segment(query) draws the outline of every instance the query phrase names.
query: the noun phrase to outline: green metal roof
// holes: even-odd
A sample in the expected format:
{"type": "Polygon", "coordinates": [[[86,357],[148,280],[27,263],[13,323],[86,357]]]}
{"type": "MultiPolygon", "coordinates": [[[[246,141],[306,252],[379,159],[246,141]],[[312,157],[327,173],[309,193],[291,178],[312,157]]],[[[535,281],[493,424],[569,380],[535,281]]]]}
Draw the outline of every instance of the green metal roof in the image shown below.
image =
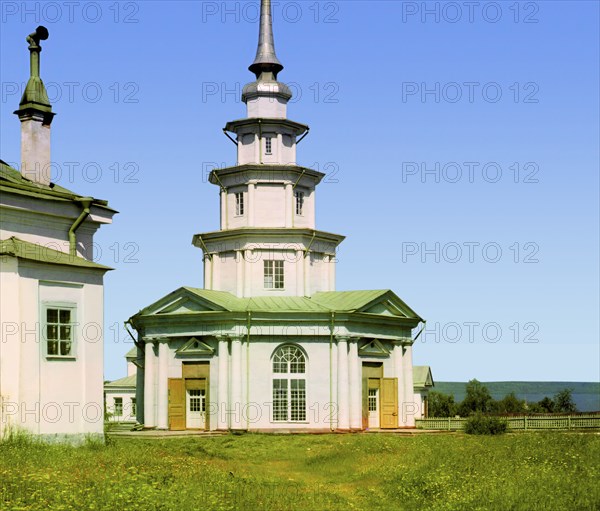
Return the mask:
{"type": "Polygon", "coordinates": [[[413,366],[413,386],[416,387],[434,386],[433,378],[432,378],[430,366],[413,366]]]}
{"type": "Polygon", "coordinates": [[[342,311],[355,311],[367,305],[378,298],[390,292],[389,290],[363,290],[361,291],[345,291],[323,292],[314,293],[312,299],[329,310],[342,311]]]}
{"type": "Polygon", "coordinates": [[[0,240],[0,255],[7,255],[16,257],[22,259],[45,263],[71,266],[101,270],[112,270],[112,268],[88,260],[78,256],[71,256],[70,254],[52,249],[46,246],[21,240],[15,237],[12,237],[5,240],[0,240]]]}
{"type": "Polygon", "coordinates": [[[104,386],[105,388],[118,387],[134,387],[135,389],[136,383],[136,375],[131,375],[105,384],[104,386]]]}
{"type": "Polygon", "coordinates": [[[278,312],[307,312],[352,311],[370,302],[388,291],[353,291],[339,292],[317,293],[312,297],[282,296],[265,296],[245,298],[239,298],[228,292],[216,291],[186,287],[187,290],[200,297],[206,298],[227,310],[233,312],[259,311],[278,312]]]}
{"type": "Polygon", "coordinates": [[[134,347],[128,351],[125,355],[126,358],[137,358],[137,347],[134,347]]]}
{"type": "Polygon", "coordinates": [[[388,290],[325,292],[315,293],[312,297],[290,296],[258,296],[246,298],[239,298],[229,292],[209,290],[189,287],[183,287],[171,293],[165,297],[140,311],[136,316],[150,314],[175,302],[176,299],[182,299],[187,295],[206,303],[207,309],[214,311],[237,312],[354,312],[363,308],[378,299],[386,297],[390,300],[394,300],[400,303],[407,312],[407,316],[416,319],[421,319],[392,292],[388,290]]]}
{"type": "MultiPolygon", "coordinates": [[[[34,182],[23,176],[20,172],[9,165],[0,159],[0,190],[3,192],[12,193],[49,200],[66,201],[76,201],[80,200],[84,197],[70,190],[53,183],[46,185],[34,182]]],[[[93,199],[92,204],[115,211],[108,207],[108,201],[97,199],[93,199]]]]}

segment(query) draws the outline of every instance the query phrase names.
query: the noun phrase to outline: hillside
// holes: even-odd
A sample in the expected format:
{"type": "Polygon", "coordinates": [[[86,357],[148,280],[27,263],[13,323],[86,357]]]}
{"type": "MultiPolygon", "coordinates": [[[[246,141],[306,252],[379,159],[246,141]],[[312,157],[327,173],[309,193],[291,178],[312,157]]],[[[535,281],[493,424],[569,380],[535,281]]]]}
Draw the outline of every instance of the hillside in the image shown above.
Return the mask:
{"type": "MultiPolygon", "coordinates": [[[[547,396],[551,398],[562,389],[568,388],[573,390],[572,396],[579,411],[583,412],[592,411],[600,411],[600,383],[594,382],[483,382],[490,392],[494,399],[500,399],[510,392],[514,392],[519,399],[524,399],[528,402],[537,402],[547,396]]],[[[433,390],[446,394],[453,395],[457,403],[465,398],[465,388],[466,382],[436,382],[433,390]]]]}

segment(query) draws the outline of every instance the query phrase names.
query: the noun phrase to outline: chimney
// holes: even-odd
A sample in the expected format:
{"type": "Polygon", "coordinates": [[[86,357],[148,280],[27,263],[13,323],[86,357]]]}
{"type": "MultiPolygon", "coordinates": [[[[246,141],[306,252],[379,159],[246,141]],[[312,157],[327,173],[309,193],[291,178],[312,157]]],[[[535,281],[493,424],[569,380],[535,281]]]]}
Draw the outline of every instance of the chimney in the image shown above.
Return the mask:
{"type": "Polygon", "coordinates": [[[30,58],[30,76],[17,111],[13,112],[19,117],[21,124],[21,172],[24,177],[38,184],[49,185],[51,180],[50,139],[50,126],[54,116],[44,84],[40,77],[40,54],[41,50],[40,41],[48,38],[49,32],[44,26],[39,26],[34,33],[30,34],[26,39],[29,44],[30,58]]]}

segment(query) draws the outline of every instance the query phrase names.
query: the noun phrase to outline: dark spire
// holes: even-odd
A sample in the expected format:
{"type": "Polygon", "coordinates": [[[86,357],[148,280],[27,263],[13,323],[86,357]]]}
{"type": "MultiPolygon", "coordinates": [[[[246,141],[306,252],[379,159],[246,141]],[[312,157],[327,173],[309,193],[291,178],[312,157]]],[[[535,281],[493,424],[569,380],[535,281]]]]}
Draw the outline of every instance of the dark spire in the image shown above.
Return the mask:
{"type": "Polygon", "coordinates": [[[261,0],[260,28],[258,46],[255,61],[249,66],[249,70],[255,74],[258,80],[263,72],[271,72],[276,81],[277,75],[284,67],[277,58],[275,50],[272,24],[271,5],[271,0],[261,0]]]}

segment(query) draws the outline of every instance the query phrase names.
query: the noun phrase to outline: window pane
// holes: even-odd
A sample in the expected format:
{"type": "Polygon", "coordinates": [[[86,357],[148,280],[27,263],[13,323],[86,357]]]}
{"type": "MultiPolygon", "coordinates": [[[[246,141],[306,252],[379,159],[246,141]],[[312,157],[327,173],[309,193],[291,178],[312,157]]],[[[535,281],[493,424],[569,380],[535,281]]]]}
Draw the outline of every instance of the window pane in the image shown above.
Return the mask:
{"type": "Polygon", "coordinates": [[[71,349],[72,343],[70,342],[66,342],[62,341],[64,342],[60,342],[60,355],[65,356],[71,355],[71,349]]]}
{"type": "Polygon", "coordinates": [[[58,312],[60,312],[60,323],[70,323],[71,321],[71,311],[62,309],[58,312]]]}
{"type": "Polygon", "coordinates": [[[60,340],[71,340],[71,326],[65,326],[61,325],[60,328],[60,340]]]}
{"type": "Polygon", "coordinates": [[[50,355],[58,355],[58,342],[56,341],[49,341],[48,343],[47,354],[50,355]]]}
{"type": "Polygon", "coordinates": [[[50,323],[57,323],[58,321],[58,310],[56,309],[47,309],[47,322],[50,323]]]}
{"type": "Polygon", "coordinates": [[[57,325],[47,325],[46,330],[46,339],[49,340],[54,340],[58,339],[58,329],[57,325]]]}

